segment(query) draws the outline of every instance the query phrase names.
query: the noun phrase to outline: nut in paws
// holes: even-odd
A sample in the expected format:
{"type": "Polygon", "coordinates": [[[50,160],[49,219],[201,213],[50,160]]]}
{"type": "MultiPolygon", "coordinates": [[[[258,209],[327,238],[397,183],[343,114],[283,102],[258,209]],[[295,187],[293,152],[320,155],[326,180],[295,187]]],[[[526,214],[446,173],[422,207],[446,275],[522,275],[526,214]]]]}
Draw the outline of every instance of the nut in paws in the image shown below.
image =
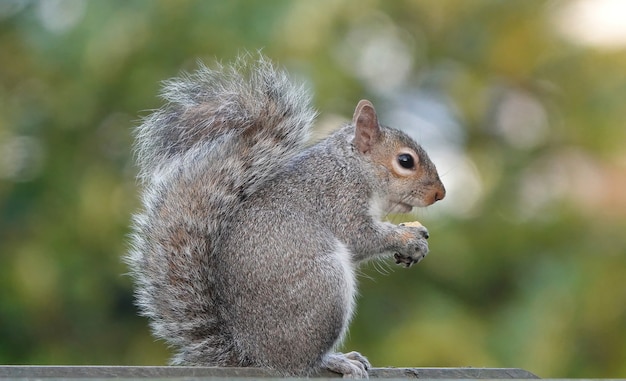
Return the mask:
{"type": "Polygon", "coordinates": [[[417,221],[400,224],[402,226],[413,228],[417,230],[417,234],[415,234],[415,238],[409,242],[402,252],[395,252],[394,257],[396,264],[400,264],[407,268],[411,267],[414,264],[418,263],[428,254],[429,250],[428,244],[426,240],[430,237],[428,231],[422,224],[417,221]]]}

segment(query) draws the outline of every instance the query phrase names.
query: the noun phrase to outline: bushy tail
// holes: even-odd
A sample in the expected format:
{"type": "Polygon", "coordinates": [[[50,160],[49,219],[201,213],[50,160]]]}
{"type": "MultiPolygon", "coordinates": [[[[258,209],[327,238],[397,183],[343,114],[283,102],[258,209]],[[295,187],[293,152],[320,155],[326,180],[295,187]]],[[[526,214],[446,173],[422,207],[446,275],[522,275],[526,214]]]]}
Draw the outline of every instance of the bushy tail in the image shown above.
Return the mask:
{"type": "Polygon", "coordinates": [[[150,318],[154,334],[179,350],[173,363],[204,365],[239,365],[230,348],[232,341],[220,320],[213,288],[214,271],[213,256],[219,255],[215,247],[220,231],[228,225],[229,217],[245,198],[274,176],[279,168],[304,147],[315,113],[309,106],[310,97],[304,89],[291,83],[286,74],[261,57],[251,62],[250,57],[242,57],[230,66],[219,65],[213,70],[202,65],[195,73],[166,81],[162,94],[167,103],[145,119],[136,132],[136,151],[143,191],[143,211],[134,216],[131,239],[132,247],[126,258],[136,282],[136,298],[142,314],[150,318]]]}
{"type": "Polygon", "coordinates": [[[276,165],[300,149],[308,137],[310,126],[316,114],[310,107],[310,96],[304,88],[293,84],[285,72],[277,70],[271,62],[261,56],[255,61],[251,61],[249,56],[243,56],[229,66],[218,65],[214,70],[202,65],[195,73],[166,81],[161,95],[168,103],[161,109],[154,112],[136,130],[136,148],[141,180],[146,181],[162,165],[171,163],[171,158],[183,154],[196,146],[221,145],[223,140],[237,138],[238,152],[231,152],[254,178],[248,185],[254,189],[254,183],[263,183],[276,165]]]}

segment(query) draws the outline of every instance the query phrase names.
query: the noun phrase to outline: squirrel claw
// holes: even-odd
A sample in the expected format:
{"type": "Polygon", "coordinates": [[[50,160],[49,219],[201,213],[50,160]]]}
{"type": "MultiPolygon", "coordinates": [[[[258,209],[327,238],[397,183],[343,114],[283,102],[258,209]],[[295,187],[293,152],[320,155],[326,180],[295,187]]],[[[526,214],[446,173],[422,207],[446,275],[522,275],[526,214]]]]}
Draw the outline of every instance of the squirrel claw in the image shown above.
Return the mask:
{"type": "Polygon", "coordinates": [[[398,264],[402,265],[403,267],[408,268],[415,264],[419,263],[425,256],[426,255],[420,255],[419,257],[415,258],[410,257],[401,255],[400,253],[395,253],[394,255],[395,263],[398,264]]]}

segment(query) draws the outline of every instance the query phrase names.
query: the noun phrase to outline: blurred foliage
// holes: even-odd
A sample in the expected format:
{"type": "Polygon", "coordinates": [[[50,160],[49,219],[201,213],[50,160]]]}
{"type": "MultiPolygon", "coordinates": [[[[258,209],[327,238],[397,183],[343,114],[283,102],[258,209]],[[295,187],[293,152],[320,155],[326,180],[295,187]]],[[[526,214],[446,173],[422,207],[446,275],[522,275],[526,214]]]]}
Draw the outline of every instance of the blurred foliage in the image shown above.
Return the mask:
{"type": "Polygon", "coordinates": [[[135,314],[131,282],[120,259],[125,251],[130,216],[138,205],[132,158],[132,129],[141,117],[160,105],[159,82],[196,66],[196,61],[227,61],[244,51],[261,50],[310,86],[321,114],[320,128],[348,118],[358,98],[373,98],[383,121],[405,121],[429,150],[449,191],[446,200],[416,215],[431,230],[431,256],[417,267],[406,271],[386,261],[364,266],[358,308],[345,348],[362,351],[377,366],[437,366],[522,367],[543,377],[626,377],[626,135],[626,49],[585,45],[563,32],[563,11],[576,2],[500,1],[496,0],[394,1],[156,1],[4,0],[0,5],[0,349],[0,364],[165,364],[169,351],[150,337],[146,321],[135,314]]]}

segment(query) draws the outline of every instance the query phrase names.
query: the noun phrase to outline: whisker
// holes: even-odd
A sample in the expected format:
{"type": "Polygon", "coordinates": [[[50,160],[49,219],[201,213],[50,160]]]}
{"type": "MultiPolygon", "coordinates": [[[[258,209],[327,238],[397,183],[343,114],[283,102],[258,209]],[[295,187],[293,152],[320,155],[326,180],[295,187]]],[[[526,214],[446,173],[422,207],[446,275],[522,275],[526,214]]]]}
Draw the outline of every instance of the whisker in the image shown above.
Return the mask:
{"type": "Polygon", "coordinates": [[[388,275],[388,273],[386,273],[382,270],[385,270],[381,268],[377,260],[372,263],[372,266],[376,272],[382,275],[388,275]]]}
{"type": "Polygon", "coordinates": [[[379,258],[373,264],[378,273],[382,275],[387,276],[396,270],[389,264],[389,262],[384,258],[379,258]]]}
{"type": "Polygon", "coordinates": [[[356,272],[357,277],[363,278],[376,282],[376,279],[371,276],[362,270],[360,269],[356,269],[355,274],[356,272]]]}

